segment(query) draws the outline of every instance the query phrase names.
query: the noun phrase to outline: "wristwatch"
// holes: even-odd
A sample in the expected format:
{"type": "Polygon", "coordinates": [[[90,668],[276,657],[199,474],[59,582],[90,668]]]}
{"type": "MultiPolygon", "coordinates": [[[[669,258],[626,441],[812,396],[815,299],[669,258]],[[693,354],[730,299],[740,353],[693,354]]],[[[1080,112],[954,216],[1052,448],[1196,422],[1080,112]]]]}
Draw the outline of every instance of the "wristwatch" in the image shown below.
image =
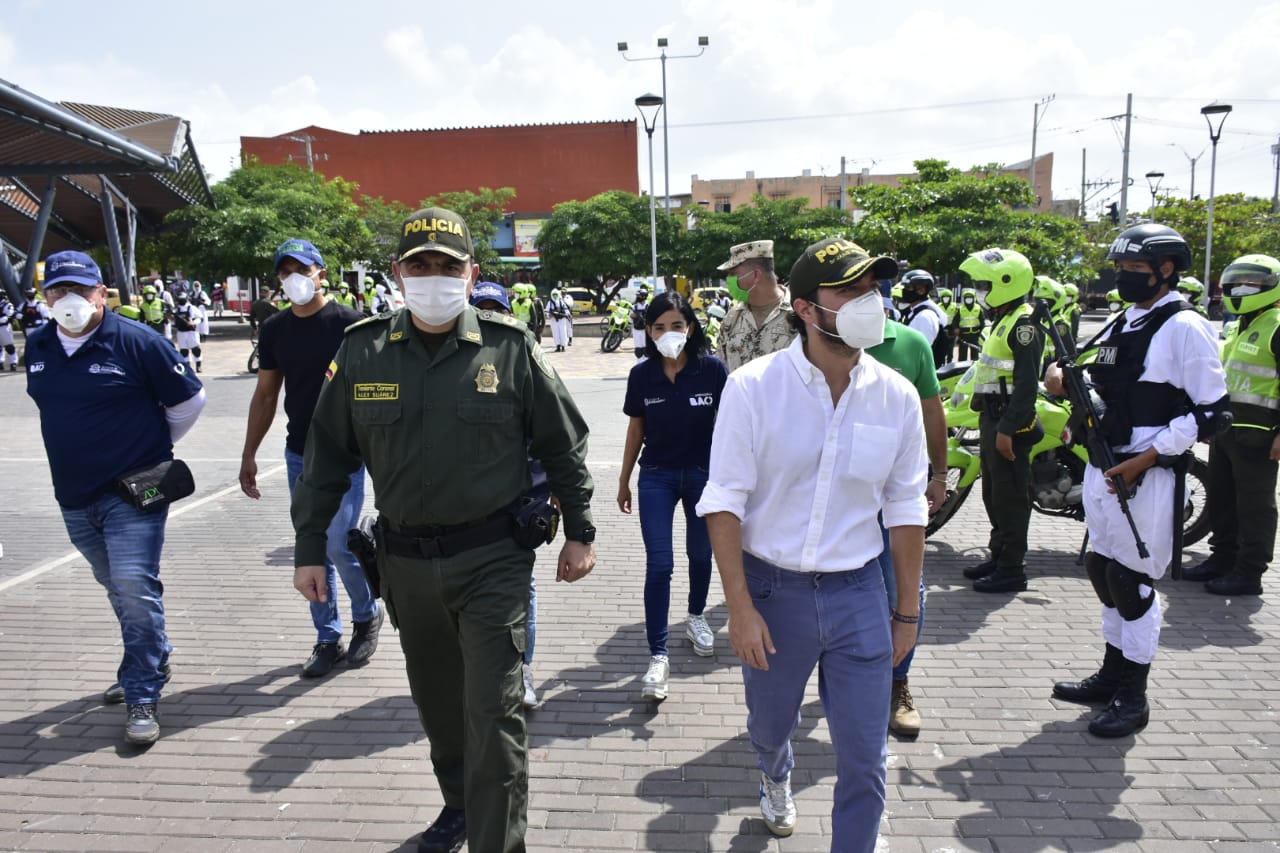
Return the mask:
{"type": "Polygon", "coordinates": [[[593,526],[584,527],[576,536],[568,537],[584,544],[593,544],[596,536],[596,528],[593,526]]]}

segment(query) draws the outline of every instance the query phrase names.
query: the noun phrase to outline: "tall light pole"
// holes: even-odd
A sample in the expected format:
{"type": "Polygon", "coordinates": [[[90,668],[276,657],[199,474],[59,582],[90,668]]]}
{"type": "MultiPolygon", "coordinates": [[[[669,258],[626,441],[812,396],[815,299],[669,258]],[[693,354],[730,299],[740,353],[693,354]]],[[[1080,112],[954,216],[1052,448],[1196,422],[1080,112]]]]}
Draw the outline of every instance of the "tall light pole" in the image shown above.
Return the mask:
{"type": "Polygon", "coordinates": [[[1211,289],[1210,277],[1214,222],[1214,210],[1216,167],[1216,150],[1227,115],[1232,111],[1232,105],[1215,103],[1201,107],[1201,113],[1205,118],[1208,125],[1212,148],[1211,163],[1210,190],[1208,204],[1204,277],[1205,291],[1205,304],[1206,310],[1211,289]],[[1219,116],[1216,131],[1214,127],[1214,118],[1219,116]]]}
{"type": "Polygon", "coordinates": [[[635,103],[642,118],[648,139],[649,167],[649,177],[651,249],[652,271],[653,279],[652,284],[656,293],[658,272],[656,234],[656,213],[654,184],[653,136],[657,114],[664,106],[664,99],[651,93],[647,93],[636,98],[635,103]],[[652,110],[648,114],[645,110],[652,110]]]}
{"type": "MultiPolygon", "coordinates": [[[[665,67],[667,59],[696,58],[702,55],[709,44],[709,38],[701,35],[698,39],[699,52],[690,54],[667,54],[668,38],[657,38],[657,45],[660,50],[659,56],[631,57],[626,55],[628,48],[628,42],[617,42],[617,49],[626,61],[639,61],[660,60],[662,68],[662,92],[660,104],[666,104],[668,98],[665,67]]],[[[665,211],[669,216],[671,207],[670,197],[668,130],[668,108],[663,108],[664,185],[665,211]]]]}
{"type": "Polygon", "coordinates": [[[1145,176],[1148,182],[1152,199],[1151,207],[1149,213],[1149,219],[1155,223],[1154,212],[1157,194],[1162,180],[1165,176],[1164,172],[1156,171],[1149,171],[1145,176]]]}
{"type": "Polygon", "coordinates": [[[1188,200],[1195,200],[1195,185],[1196,163],[1202,156],[1206,148],[1203,148],[1197,155],[1193,157],[1178,143],[1166,143],[1171,146],[1178,147],[1184,155],[1188,161],[1190,166],[1190,190],[1188,194],[1188,200]]]}

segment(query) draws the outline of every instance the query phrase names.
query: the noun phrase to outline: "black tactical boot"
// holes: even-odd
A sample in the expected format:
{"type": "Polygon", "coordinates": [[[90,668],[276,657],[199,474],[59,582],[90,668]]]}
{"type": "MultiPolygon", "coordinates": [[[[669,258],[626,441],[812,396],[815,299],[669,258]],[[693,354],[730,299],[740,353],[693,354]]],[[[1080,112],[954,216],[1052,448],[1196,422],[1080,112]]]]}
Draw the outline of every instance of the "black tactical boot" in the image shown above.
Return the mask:
{"type": "Polygon", "coordinates": [[[1234,563],[1234,559],[1215,552],[1203,561],[1196,565],[1183,570],[1181,579],[1187,581],[1202,582],[1221,577],[1232,570],[1234,563]]]}
{"type": "Polygon", "coordinates": [[[1107,708],[1089,723],[1089,731],[1096,736],[1110,738],[1125,737],[1145,727],[1149,720],[1149,708],[1146,695],[1147,676],[1150,668],[1150,664],[1138,664],[1126,659],[1123,661],[1124,673],[1122,683],[1107,708]]]}
{"type": "Polygon", "coordinates": [[[1110,702],[1120,685],[1123,669],[1123,654],[1121,649],[1107,643],[1102,664],[1099,671],[1078,682],[1061,681],[1054,684],[1052,694],[1054,698],[1085,704],[1110,702]]]}

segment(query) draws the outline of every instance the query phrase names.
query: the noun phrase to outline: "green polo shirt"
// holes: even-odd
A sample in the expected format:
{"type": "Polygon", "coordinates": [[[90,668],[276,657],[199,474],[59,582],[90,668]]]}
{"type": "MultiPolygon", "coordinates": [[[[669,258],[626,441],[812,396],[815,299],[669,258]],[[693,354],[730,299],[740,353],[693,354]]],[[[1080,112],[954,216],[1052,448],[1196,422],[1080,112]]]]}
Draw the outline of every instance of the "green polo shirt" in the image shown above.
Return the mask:
{"type": "Polygon", "coordinates": [[[921,400],[937,397],[941,392],[930,344],[920,332],[886,318],[884,341],[866,350],[872,357],[901,374],[915,386],[921,400]]]}
{"type": "Polygon", "coordinates": [[[296,535],[295,565],[324,564],[327,528],[349,484],[348,477],[364,462],[373,482],[377,508],[396,528],[463,524],[483,519],[515,501],[530,489],[529,456],[540,461],[563,512],[567,537],[576,539],[591,522],[592,481],[586,467],[588,427],[565,387],[525,325],[512,317],[467,307],[435,352],[429,352],[405,308],[376,316],[348,328],[321,391],[306,442],[304,470],[295,487],[292,512],[296,535]]]}

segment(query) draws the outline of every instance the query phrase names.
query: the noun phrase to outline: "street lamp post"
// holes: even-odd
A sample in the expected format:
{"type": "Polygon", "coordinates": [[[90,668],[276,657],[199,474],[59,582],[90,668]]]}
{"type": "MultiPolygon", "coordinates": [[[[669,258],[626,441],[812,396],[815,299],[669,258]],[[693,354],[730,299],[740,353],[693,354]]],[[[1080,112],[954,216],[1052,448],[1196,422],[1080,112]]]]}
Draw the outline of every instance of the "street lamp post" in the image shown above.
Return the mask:
{"type": "Polygon", "coordinates": [[[1208,125],[1212,148],[1211,161],[1210,190],[1208,204],[1204,278],[1206,289],[1204,298],[1206,310],[1211,289],[1210,277],[1214,222],[1214,209],[1217,147],[1227,115],[1232,111],[1232,105],[1215,103],[1201,107],[1201,113],[1205,118],[1208,125]],[[1216,131],[1214,127],[1214,118],[1219,116],[1216,131]]]}
{"type": "MultiPolygon", "coordinates": [[[[667,59],[696,58],[702,55],[709,44],[709,38],[701,35],[698,39],[699,52],[690,54],[667,54],[668,38],[657,38],[657,45],[660,50],[659,56],[631,57],[626,55],[628,48],[628,42],[617,42],[617,49],[626,61],[639,61],[660,60],[662,68],[662,92],[660,104],[666,105],[667,100],[666,71],[665,67],[667,59]]],[[[664,185],[665,211],[669,216],[671,207],[670,198],[668,132],[668,117],[669,109],[663,108],[664,185]]]]}
{"type": "Polygon", "coordinates": [[[635,103],[642,118],[648,139],[649,168],[650,224],[651,238],[652,284],[656,292],[658,272],[656,234],[656,212],[654,186],[653,136],[658,111],[663,109],[664,99],[651,93],[647,93],[636,98],[635,103]],[[645,110],[652,110],[648,114],[645,110]]]}
{"type": "Polygon", "coordinates": [[[1148,182],[1152,199],[1151,206],[1149,213],[1149,219],[1155,223],[1154,211],[1156,204],[1156,198],[1162,180],[1165,176],[1164,172],[1156,171],[1149,171],[1145,176],[1148,182]]]}

